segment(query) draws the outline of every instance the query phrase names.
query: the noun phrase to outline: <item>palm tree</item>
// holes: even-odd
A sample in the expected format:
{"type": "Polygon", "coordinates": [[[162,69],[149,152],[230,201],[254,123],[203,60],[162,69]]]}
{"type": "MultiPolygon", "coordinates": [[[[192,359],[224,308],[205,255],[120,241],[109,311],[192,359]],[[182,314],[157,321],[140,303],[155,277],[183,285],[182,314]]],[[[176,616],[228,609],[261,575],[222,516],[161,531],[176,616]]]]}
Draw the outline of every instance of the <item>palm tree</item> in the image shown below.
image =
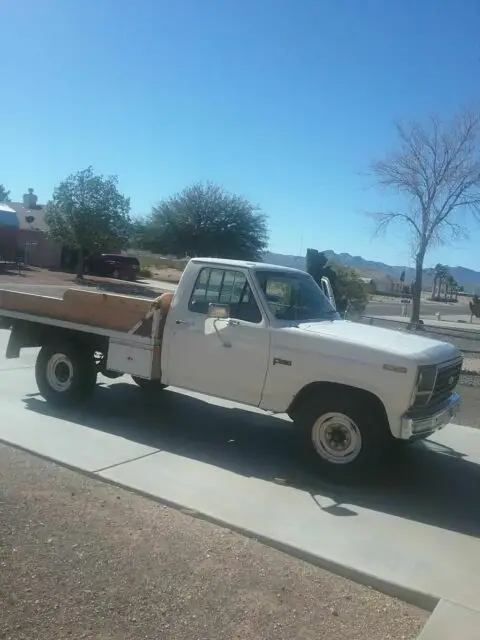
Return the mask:
{"type": "Polygon", "coordinates": [[[450,273],[447,277],[446,282],[446,296],[447,294],[451,302],[452,299],[454,295],[455,297],[455,303],[458,299],[458,284],[454,278],[450,273]]]}
{"type": "MultiPolygon", "coordinates": [[[[446,282],[448,275],[448,267],[439,263],[435,266],[434,277],[432,291],[432,300],[439,300],[442,292],[442,287],[446,282]]],[[[446,291],[445,296],[446,298],[446,291]]]]}
{"type": "Polygon", "coordinates": [[[449,301],[451,301],[455,292],[455,288],[457,284],[455,281],[455,279],[452,275],[448,274],[445,280],[445,300],[446,302],[448,298],[449,301]]]}

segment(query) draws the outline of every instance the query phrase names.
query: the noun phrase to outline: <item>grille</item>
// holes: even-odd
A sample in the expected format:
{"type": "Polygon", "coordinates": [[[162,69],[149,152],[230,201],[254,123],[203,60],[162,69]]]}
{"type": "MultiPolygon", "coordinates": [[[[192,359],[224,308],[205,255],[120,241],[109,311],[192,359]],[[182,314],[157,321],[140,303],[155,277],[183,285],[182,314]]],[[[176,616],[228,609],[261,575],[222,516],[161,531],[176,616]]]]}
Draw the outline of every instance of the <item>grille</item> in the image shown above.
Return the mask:
{"type": "Polygon", "coordinates": [[[444,365],[440,365],[438,369],[435,385],[429,404],[436,404],[447,398],[455,388],[459,380],[462,367],[462,359],[444,365]]]}

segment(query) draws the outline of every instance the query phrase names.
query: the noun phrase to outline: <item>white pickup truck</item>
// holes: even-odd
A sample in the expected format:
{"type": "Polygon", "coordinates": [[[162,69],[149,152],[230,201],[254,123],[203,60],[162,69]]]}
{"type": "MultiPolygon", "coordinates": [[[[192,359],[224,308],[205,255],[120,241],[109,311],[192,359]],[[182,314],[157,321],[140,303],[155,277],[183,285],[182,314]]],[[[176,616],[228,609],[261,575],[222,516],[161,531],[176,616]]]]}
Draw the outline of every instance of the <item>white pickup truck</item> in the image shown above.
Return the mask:
{"type": "Polygon", "coordinates": [[[35,370],[39,389],[48,401],[63,405],[84,399],[93,391],[98,371],[112,378],[127,373],[142,387],[159,391],[167,385],[245,404],[277,414],[289,414],[323,473],[334,480],[364,474],[389,450],[391,444],[425,438],[451,421],[458,409],[460,399],[455,390],[462,367],[462,356],[453,345],[410,334],[341,320],[333,302],[306,272],[267,264],[204,258],[189,261],[163,321],[155,311],[151,331],[147,337],[0,309],[3,327],[12,329],[6,357],[18,357],[22,347],[41,346],[35,370]]]}

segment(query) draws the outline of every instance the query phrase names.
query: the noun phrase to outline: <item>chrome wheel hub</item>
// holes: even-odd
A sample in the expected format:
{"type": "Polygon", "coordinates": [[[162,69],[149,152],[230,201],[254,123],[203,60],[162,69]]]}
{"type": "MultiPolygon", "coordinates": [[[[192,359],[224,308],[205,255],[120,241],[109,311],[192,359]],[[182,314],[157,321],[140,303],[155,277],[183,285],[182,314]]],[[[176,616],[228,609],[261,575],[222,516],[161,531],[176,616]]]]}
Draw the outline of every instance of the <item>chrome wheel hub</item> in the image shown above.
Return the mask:
{"type": "Polygon", "coordinates": [[[330,462],[336,464],[346,464],[350,463],[357,458],[361,450],[362,444],[362,438],[359,428],[353,420],[344,414],[333,412],[320,416],[313,425],[311,435],[312,443],[316,451],[321,457],[330,462]]]}
{"type": "Polygon", "coordinates": [[[58,392],[63,392],[69,389],[73,380],[73,367],[69,358],[63,354],[54,354],[50,359],[47,366],[46,374],[47,380],[51,388],[58,392]]]}

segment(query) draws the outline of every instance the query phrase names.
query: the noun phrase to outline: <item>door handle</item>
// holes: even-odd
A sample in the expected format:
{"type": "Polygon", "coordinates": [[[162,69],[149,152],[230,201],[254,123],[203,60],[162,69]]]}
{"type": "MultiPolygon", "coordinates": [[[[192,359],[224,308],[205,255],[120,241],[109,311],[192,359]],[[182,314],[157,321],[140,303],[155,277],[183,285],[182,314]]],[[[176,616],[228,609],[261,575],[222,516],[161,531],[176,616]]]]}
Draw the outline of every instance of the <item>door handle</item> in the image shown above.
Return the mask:
{"type": "Polygon", "coordinates": [[[177,325],[192,326],[194,325],[193,321],[181,320],[177,319],[176,322],[177,325]]]}
{"type": "Polygon", "coordinates": [[[240,322],[238,320],[234,319],[228,319],[228,325],[231,326],[239,326],[240,324],[240,322]]]}

